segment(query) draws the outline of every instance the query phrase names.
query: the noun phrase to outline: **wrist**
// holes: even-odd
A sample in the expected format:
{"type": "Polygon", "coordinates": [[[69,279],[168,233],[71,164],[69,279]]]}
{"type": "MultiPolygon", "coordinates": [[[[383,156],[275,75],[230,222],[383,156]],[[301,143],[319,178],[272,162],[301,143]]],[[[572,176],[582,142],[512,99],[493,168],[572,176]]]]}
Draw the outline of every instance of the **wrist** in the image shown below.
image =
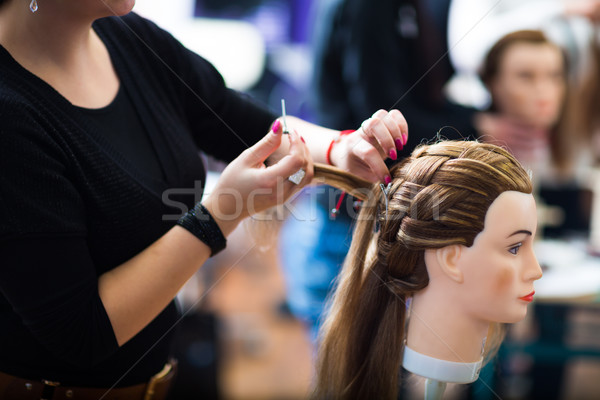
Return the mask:
{"type": "Polygon", "coordinates": [[[327,164],[332,166],[336,166],[333,161],[334,157],[333,155],[334,149],[339,142],[340,142],[342,137],[346,135],[348,135],[354,132],[356,130],[342,130],[344,131],[340,131],[338,135],[332,139],[327,150],[326,155],[326,160],[327,164]]]}
{"type": "Polygon", "coordinates": [[[177,221],[177,225],[182,227],[192,234],[209,248],[211,257],[225,249],[227,241],[220,227],[211,214],[201,203],[198,203],[177,221]]]}
{"type": "Polygon", "coordinates": [[[237,212],[235,205],[231,206],[230,202],[235,202],[235,199],[227,199],[223,196],[217,196],[211,195],[202,202],[202,204],[208,211],[219,227],[225,237],[229,236],[237,227],[244,218],[241,212],[237,212]]]}

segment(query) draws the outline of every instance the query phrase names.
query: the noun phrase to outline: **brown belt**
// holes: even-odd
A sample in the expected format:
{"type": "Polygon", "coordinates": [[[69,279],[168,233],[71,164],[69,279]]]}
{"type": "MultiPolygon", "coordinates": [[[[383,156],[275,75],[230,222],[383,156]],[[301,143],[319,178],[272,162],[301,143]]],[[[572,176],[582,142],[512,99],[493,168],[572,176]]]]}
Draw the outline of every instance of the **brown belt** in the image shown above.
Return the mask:
{"type": "Polygon", "coordinates": [[[165,400],[170,386],[176,373],[177,362],[173,360],[166,364],[162,371],[152,377],[149,382],[132,386],[111,389],[107,388],[69,387],[61,386],[58,382],[29,380],[17,377],[0,372],[0,399],[5,400],[118,400],[165,400]]]}

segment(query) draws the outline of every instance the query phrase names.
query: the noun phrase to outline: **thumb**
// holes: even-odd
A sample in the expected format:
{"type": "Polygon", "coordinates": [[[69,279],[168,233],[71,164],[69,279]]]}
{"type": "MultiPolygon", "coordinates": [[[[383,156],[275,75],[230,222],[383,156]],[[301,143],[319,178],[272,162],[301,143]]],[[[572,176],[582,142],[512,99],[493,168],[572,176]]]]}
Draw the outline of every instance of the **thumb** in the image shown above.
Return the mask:
{"type": "Polygon", "coordinates": [[[281,139],[282,135],[279,133],[270,132],[253,146],[249,148],[245,151],[245,160],[248,164],[253,165],[257,165],[262,163],[276,150],[277,150],[281,143],[281,139]]]}

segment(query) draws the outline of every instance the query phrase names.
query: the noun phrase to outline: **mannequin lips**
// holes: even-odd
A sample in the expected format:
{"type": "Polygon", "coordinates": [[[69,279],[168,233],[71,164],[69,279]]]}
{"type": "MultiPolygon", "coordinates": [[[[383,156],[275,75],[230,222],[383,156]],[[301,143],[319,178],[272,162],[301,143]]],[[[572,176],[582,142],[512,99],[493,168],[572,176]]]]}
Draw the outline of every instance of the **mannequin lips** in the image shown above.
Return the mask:
{"type": "Polygon", "coordinates": [[[527,302],[531,302],[533,301],[533,297],[535,293],[535,291],[532,291],[531,293],[525,296],[519,298],[519,299],[527,302]]]}

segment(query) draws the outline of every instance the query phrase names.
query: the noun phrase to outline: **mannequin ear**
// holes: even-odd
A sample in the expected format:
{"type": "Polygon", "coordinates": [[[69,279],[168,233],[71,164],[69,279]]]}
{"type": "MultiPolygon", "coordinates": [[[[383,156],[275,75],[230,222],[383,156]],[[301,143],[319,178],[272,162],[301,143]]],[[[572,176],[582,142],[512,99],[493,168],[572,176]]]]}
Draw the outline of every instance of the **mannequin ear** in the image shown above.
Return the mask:
{"type": "Polygon", "coordinates": [[[436,259],[442,271],[451,279],[458,283],[462,283],[464,278],[461,270],[459,267],[459,262],[463,247],[459,245],[449,245],[435,250],[436,259]]]}

